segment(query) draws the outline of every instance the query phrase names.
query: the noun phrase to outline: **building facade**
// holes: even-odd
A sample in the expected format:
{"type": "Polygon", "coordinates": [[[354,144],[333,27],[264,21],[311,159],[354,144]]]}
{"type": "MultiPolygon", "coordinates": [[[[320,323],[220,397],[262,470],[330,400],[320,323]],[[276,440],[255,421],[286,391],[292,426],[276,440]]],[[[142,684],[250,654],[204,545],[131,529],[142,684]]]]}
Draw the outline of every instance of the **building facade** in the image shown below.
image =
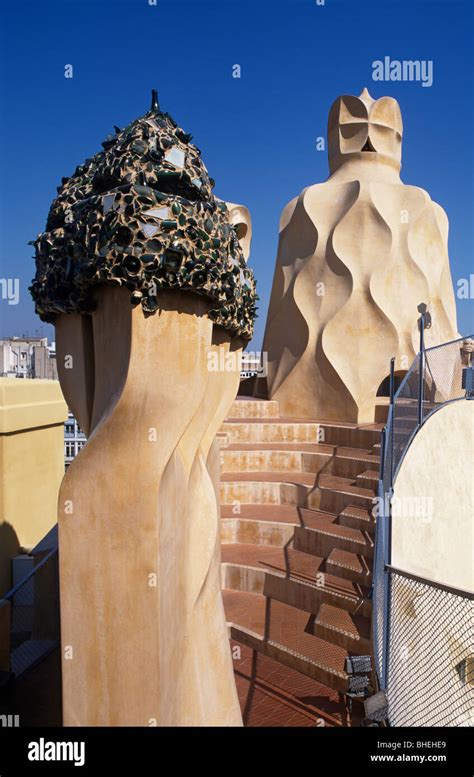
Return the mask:
{"type": "Polygon", "coordinates": [[[69,410],[67,419],[64,426],[64,450],[65,468],[67,468],[72,461],[86,443],[87,439],[79,424],[71,412],[69,410]]]}
{"type": "Polygon", "coordinates": [[[58,380],[56,360],[55,342],[48,344],[48,337],[13,337],[0,340],[0,377],[16,378],[43,379],[58,380]]]}

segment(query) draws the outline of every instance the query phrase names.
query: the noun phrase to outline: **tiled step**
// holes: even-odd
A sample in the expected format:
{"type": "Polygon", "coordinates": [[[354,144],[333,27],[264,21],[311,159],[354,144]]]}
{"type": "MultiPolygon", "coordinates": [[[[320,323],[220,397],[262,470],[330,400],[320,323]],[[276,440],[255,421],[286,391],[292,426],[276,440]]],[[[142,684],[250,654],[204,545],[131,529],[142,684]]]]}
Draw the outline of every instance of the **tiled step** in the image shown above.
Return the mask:
{"type": "Polygon", "coordinates": [[[228,416],[230,419],[245,418],[279,418],[279,409],[278,402],[270,400],[246,399],[242,398],[234,401],[231,406],[228,416]]]}
{"type": "Polygon", "coordinates": [[[256,520],[262,522],[266,521],[274,523],[279,522],[297,525],[301,523],[300,513],[301,509],[293,505],[246,504],[234,505],[224,505],[221,505],[221,516],[222,520],[227,520],[236,518],[256,520]]]}
{"type": "Polygon", "coordinates": [[[336,514],[312,508],[302,507],[298,508],[300,520],[298,526],[304,528],[317,528],[320,526],[330,526],[336,522],[337,524],[337,518],[336,514]]]}
{"type": "Polygon", "coordinates": [[[309,451],[302,450],[303,443],[280,445],[280,449],[276,448],[276,444],[268,444],[266,450],[262,443],[247,444],[244,448],[234,445],[221,450],[221,460],[223,472],[303,472],[316,473],[327,467],[333,456],[333,448],[329,446],[307,445],[309,451]]]}
{"type": "Polygon", "coordinates": [[[357,484],[361,486],[366,488],[373,489],[374,493],[377,491],[377,487],[379,478],[379,471],[367,469],[358,475],[356,479],[357,484]]]}
{"type": "Polygon", "coordinates": [[[244,629],[255,634],[263,636],[265,633],[266,600],[263,595],[223,588],[223,598],[226,618],[228,625],[238,625],[244,629]]]}
{"type": "Polygon", "coordinates": [[[222,467],[221,486],[222,585],[227,618],[231,625],[231,637],[251,648],[342,693],[347,693],[359,679],[345,674],[345,659],[348,653],[364,655],[371,653],[370,624],[372,605],[370,591],[374,520],[371,511],[378,483],[381,423],[360,425],[278,417],[278,404],[246,399],[234,401],[230,415],[220,429],[222,467]]]}
{"type": "Polygon", "coordinates": [[[334,547],[331,551],[326,560],[325,567],[328,573],[349,580],[354,583],[364,586],[369,586],[372,581],[372,561],[361,555],[334,547]]]}
{"type": "Polygon", "coordinates": [[[305,503],[314,487],[315,476],[309,473],[253,472],[248,473],[242,472],[223,472],[221,476],[220,495],[222,504],[283,504],[297,505],[305,503]]]}
{"type": "Polygon", "coordinates": [[[354,612],[367,615],[371,613],[371,603],[367,596],[369,591],[349,581],[324,571],[324,559],[297,550],[290,547],[286,548],[238,544],[223,544],[221,548],[223,571],[223,587],[262,593],[292,606],[315,614],[323,602],[354,612]]]}
{"type": "Polygon", "coordinates": [[[339,515],[338,522],[342,525],[352,528],[371,533],[375,533],[375,519],[371,509],[369,510],[357,507],[353,505],[348,505],[339,515]]]}
{"type": "Polygon", "coordinates": [[[320,576],[321,582],[317,583],[302,581],[293,576],[286,579],[273,574],[266,574],[263,593],[269,597],[303,610],[314,613],[318,611],[320,604],[326,603],[353,613],[370,616],[373,605],[368,597],[368,590],[362,590],[359,586],[353,585],[351,591],[344,586],[350,582],[337,577],[337,584],[333,583],[336,577],[325,573],[320,576]]]}
{"type": "Polygon", "coordinates": [[[373,558],[374,550],[373,540],[368,533],[336,523],[336,517],[333,522],[325,521],[314,521],[313,526],[296,527],[294,535],[294,548],[303,552],[327,558],[334,548],[361,555],[367,558],[373,558]]]}
{"type": "Polygon", "coordinates": [[[380,458],[379,454],[370,449],[365,450],[361,449],[342,447],[335,448],[335,457],[332,469],[332,473],[336,475],[353,479],[366,470],[379,470],[380,462],[380,458]]]}
{"type": "Polygon", "coordinates": [[[371,424],[359,426],[352,424],[341,424],[312,421],[305,419],[266,418],[242,416],[237,419],[229,417],[223,424],[220,431],[230,435],[230,443],[285,442],[319,443],[326,445],[358,449],[366,451],[379,442],[383,424],[371,424]]]}
{"type": "Polygon", "coordinates": [[[219,431],[216,436],[219,443],[221,449],[228,446],[230,443],[230,437],[229,433],[224,432],[220,430],[219,431]]]}
{"type": "Polygon", "coordinates": [[[327,728],[347,726],[357,727],[361,725],[365,711],[362,704],[352,704],[350,711],[344,701],[343,695],[300,672],[270,658],[262,653],[258,654],[248,646],[231,638],[230,642],[237,690],[246,727],[263,726],[267,728],[279,727],[306,728],[323,727],[327,728]]]}
{"type": "Polygon", "coordinates": [[[229,434],[230,443],[247,442],[290,442],[315,443],[320,441],[318,436],[319,424],[314,422],[279,419],[266,420],[257,418],[247,418],[243,420],[226,420],[221,427],[221,432],[229,434]]]}
{"type": "Polygon", "coordinates": [[[345,660],[348,652],[343,648],[321,639],[306,631],[309,619],[307,614],[280,602],[271,601],[260,595],[243,592],[224,590],[223,597],[226,616],[230,629],[230,637],[268,656],[293,669],[343,693],[349,690],[350,678],[345,671],[345,660]]]}
{"type": "Polygon", "coordinates": [[[310,506],[326,511],[338,514],[350,505],[354,505],[363,509],[372,509],[372,501],[375,495],[375,490],[361,487],[354,485],[353,480],[330,475],[321,475],[318,479],[318,488],[311,494],[311,498],[308,501],[310,506]]]}
{"type": "Polygon", "coordinates": [[[330,475],[315,475],[311,473],[281,473],[273,472],[259,473],[225,473],[221,473],[221,504],[246,504],[253,503],[301,505],[337,514],[350,504],[367,509],[371,509],[376,490],[355,486],[352,480],[330,475]]]}
{"type": "Polygon", "coordinates": [[[263,472],[268,471],[317,473],[321,472],[354,479],[365,470],[378,470],[380,457],[372,451],[368,450],[342,447],[338,448],[332,445],[299,443],[240,443],[229,444],[221,450],[222,469],[227,472],[263,472]]]}
{"type": "Polygon", "coordinates": [[[221,473],[221,482],[271,482],[278,483],[285,482],[303,485],[310,487],[315,484],[315,477],[313,473],[295,472],[224,472],[221,473]]]}
{"type": "Polygon", "coordinates": [[[375,422],[380,423],[386,423],[389,407],[389,397],[380,397],[375,406],[374,417],[375,422]]]}
{"type": "Polygon", "coordinates": [[[352,615],[346,611],[322,603],[317,615],[310,623],[311,632],[318,637],[341,647],[352,653],[363,655],[371,654],[372,650],[370,631],[370,621],[362,616],[352,615]]]}
{"type": "Polygon", "coordinates": [[[279,547],[284,547],[293,537],[295,525],[291,523],[264,521],[236,517],[221,520],[221,542],[228,544],[234,543],[241,544],[253,544],[261,546],[269,545],[279,547]]]}
{"type": "Polygon", "coordinates": [[[384,424],[378,423],[363,425],[328,423],[320,422],[319,442],[326,444],[368,450],[376,443],[380,442],[380,437],[384,424]]]}
{"type": "Polygon", "coordinates": [[[257,450],[266,451],[283,451],[298,452],[319,453],[324,452],[332,454],[336,449],[335,446],[325,445],[319,443],[291,442],[267,442],[263,441],[255,442],[247,442],[243,441],[235,443],[229,443],[228,450],[245,451],[253,451],[257,450]]]}
{"type": "MultiPolygon", "coordinates": [[[[223,587],[239,590],[250,590],[260,593],[264,592],[266,574],[274,574],[284,578],[289,577],[315,584],[323,579],[323,575],[319,572],[323,569],[324,560],[296,550],[291,547],[263,546],[251,544],[237,543],[230,543],[221,545],[221,559],[223,570],[223,587]],[[251,574],[250,570],[254,570],[256,574],[251,574]]],[[[354,592],[350,584],[345,583],[345,589],[351,596],[354,592]]]]}
{"type": "Polygon", "coordinates": [[[293,538],[295,527],[304,524],[304,515],[317,515],[321,517],[325,516],[330,520],[334,520],[335,516],[331,514],[325,514],[292,505],[251,504],[237,505],[237,513],[234,505],[221,505],[221,539],[223,543],[237,543],[278,546],[283,547],[293,538]]]}
{"type": "Polygon", "coordinates": [[[301,472],[301,452],[293,451],[257,450],[246,451],[225,449],[221,451],[221,461],[223,470],[227,473],[236,472],[270,472],[272,471],[301,472]]]}

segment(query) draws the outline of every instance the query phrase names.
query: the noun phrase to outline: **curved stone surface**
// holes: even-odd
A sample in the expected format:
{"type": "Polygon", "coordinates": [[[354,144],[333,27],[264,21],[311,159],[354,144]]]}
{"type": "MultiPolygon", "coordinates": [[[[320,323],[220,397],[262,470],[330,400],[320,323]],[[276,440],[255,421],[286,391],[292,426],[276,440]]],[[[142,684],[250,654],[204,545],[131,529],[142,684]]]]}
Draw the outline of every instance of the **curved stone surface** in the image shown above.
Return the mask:
{"type": "Polygon", "coordinates": [[[457,338],[456,312],[447,249],[448,220],[444,212],[423,189],[402,184],[399,176],[401,153],[402,120],[397,102],[388,96],[374,101],[365,89],[359,97],[345,96],[337,99],[330,111],[328,129],[330,176],[326,182],[308,187],[285,207],[280,221],[280,239],[263,347],[268,354],[268,377],[269,397],[279,401],[282,416],[360,422],[373,421],[377,391],[389,372],[390,357],[395,356],[397,373],[406,372],[418,350],[418,305],[425,302],[432,317],[432,328],[426,331],[427,346],[457,338]]]}
{"type": "Polygon", "coordinates": [[[472,517],[474,512],[473,464],[474,458],[474,402],[463,399],[445,405],[431,415],[416,434],[401,463],[394,487],[392,530],[392,564],[407,572],[467,591],[474,591],[474,573],[472,561],[473,537],[472,517]]]}
{"type": "MultiPolygon", "coordinates": [[[[209,453],[215,445],[215,436],[238,390],[242,341],[209,320],[207,300],[192,293],[160,292],[158,315],[147,318],[130,304],[130,292],[124,288],[103,286],[95,291],[93,315],[63,314],[56,318],[56,341],[61,384],[68,404],[89,436],[88,443],[69,468],[62,483],[59,504],[62,627],[63,645],[71,647],[74,660],[63,659],[63,704],[65,725],[188,725],[243,725],[236,691],[221,592],[218,486],[218,460],[209,453]],[[156,585],[149,586],[150,575],[156,575],[156,585]],[[213,372],[209,364],[226,365],[213,372]],[[137,682],[136,666],[143,668],[137,682]]],[[[251,235],[251,218],[244,207],[238,219],[251,235]]]]}
{"type": "MultiPolygon", "coordinates": [[[[104,286],[98,291],[92,320],[95,366],[90,439],[66,472],[59,495],[59,525],[64,725],[119,726],[182,726],[211,725],[240,726],[242,722],[234,680],[220,582],[219,515],[215,489],[206,464],[212,441],[234,397],[239,378],[238,361],[234,373],[208,371],[210,350],[239,350],[242,344],[211,323],[204,298],[189,293],[160,292],[158,315],[148,318],[130,304],[130,291],[104,286]]],[[[64,329],[58,343],[58,357],[63,358],[69,346],[64,329]]],[[[67,401],[74,407],[75,397],[70,382],[67,401]]],[[[78,380],[78,396],[84,383],[78,380]]]]}
{"type": "Polygon", "coordinates": [[[104,146],[105,150],[67,180],[52,207],[46,233],[37,240],[37,277],[32,289],[39,313],[55,322],[58,368],[63,394],[89,439],[67,471],[60,489],[58,512],[60,556],[61,619],[63,650],[63,713],[65,725],[112,726],[242,726],[242,719],[236,691],[221,589],[216,435],[236,394],[240,376],[240,356],[244,342],[251,336],[255,296],[252,272],[246,267],[251,237],[251,216],[245,207],[216,200],[198,151],[168,115],[155,108],[104,146]],[[142,213],[146,220],[138,223],[132,210],[147,208],[151,197],[175,215],[178,224],[167,224],[163,213],[142,213]],[[115,237],[98,251],[96,236],[106,237],[108,228],[122,230],[130,251],[118,250],[115,237]],[[116,164],[116,176],[130,176],[121,188],[105,174],[116,164]],[[168,178],[168,165],[186,161],[182,171],[168,178]],[[204,269],[183,259],[198,250],[204,269]],[[66,220],[67,207],[79,205],[72,223],[66,220]],[[179,263],[173,272],[165,264],[170,258],[179,263]],[[148,166],[152,140],[155,165],[148,166]],[[151,296],[147,286],[153,282],[157,287],[151,296]],[[192,176],[201,175],[201,187],[192,176]],[[151,254],[142,253],[145,242],[151,254]]]}

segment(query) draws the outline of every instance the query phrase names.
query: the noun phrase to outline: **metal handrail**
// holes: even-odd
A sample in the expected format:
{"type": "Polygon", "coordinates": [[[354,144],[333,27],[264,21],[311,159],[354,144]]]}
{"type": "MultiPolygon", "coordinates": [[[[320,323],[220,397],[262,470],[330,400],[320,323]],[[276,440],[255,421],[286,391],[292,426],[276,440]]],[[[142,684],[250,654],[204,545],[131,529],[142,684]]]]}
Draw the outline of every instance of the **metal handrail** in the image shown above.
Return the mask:
{"type": "Polygon", "coordinates": [[[398,400],[397,399],[399,394],[407,383],[411,375],[415,368],[418,364],[418,354],[417,354],[404,377],[398,388],[394,393],[394,401],[398,400]]]}
{"type": "Polygon", "coordinates": [[[464,335],[458,338],[454,338],[453,340],[444,342],[437,345],[432,346],[425,348],[425,352],[434,350],[451,345],[457,342],[461,342],[468,339],[472,339],[474,336],[474,334],[470,334],[468,335],[464,335]]]}
{"type": "Polygon", "coordinates": [[[6,600],[11,600],[15,595],[47,562],[53,555],[58,553],[58,548],[54,547],[56,548],[51,549],[47,554],[38,564],[33,567],[31,571],[6,593],[2,598],[6,600]]]}

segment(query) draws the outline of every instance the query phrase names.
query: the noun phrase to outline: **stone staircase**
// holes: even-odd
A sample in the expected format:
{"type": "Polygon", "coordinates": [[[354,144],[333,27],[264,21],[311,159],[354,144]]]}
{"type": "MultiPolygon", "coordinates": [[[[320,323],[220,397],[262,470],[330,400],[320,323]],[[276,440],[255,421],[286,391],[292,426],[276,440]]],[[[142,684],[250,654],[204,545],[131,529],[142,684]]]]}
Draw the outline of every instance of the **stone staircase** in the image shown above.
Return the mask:
{"type": "Polygon", "coordinates": [[[340,693],[352,696],[363,695],[369,674],[352,673],[350,657],[370,655],[371,603],[370,590],[374,549],[374,520],[371,509],[377,486],[382,422],[362,426],[280,418],[278,402],[242,398],[233,403],[229,417],[221,428],[221,516],[223,597],[231,638],[340,693]]]}

